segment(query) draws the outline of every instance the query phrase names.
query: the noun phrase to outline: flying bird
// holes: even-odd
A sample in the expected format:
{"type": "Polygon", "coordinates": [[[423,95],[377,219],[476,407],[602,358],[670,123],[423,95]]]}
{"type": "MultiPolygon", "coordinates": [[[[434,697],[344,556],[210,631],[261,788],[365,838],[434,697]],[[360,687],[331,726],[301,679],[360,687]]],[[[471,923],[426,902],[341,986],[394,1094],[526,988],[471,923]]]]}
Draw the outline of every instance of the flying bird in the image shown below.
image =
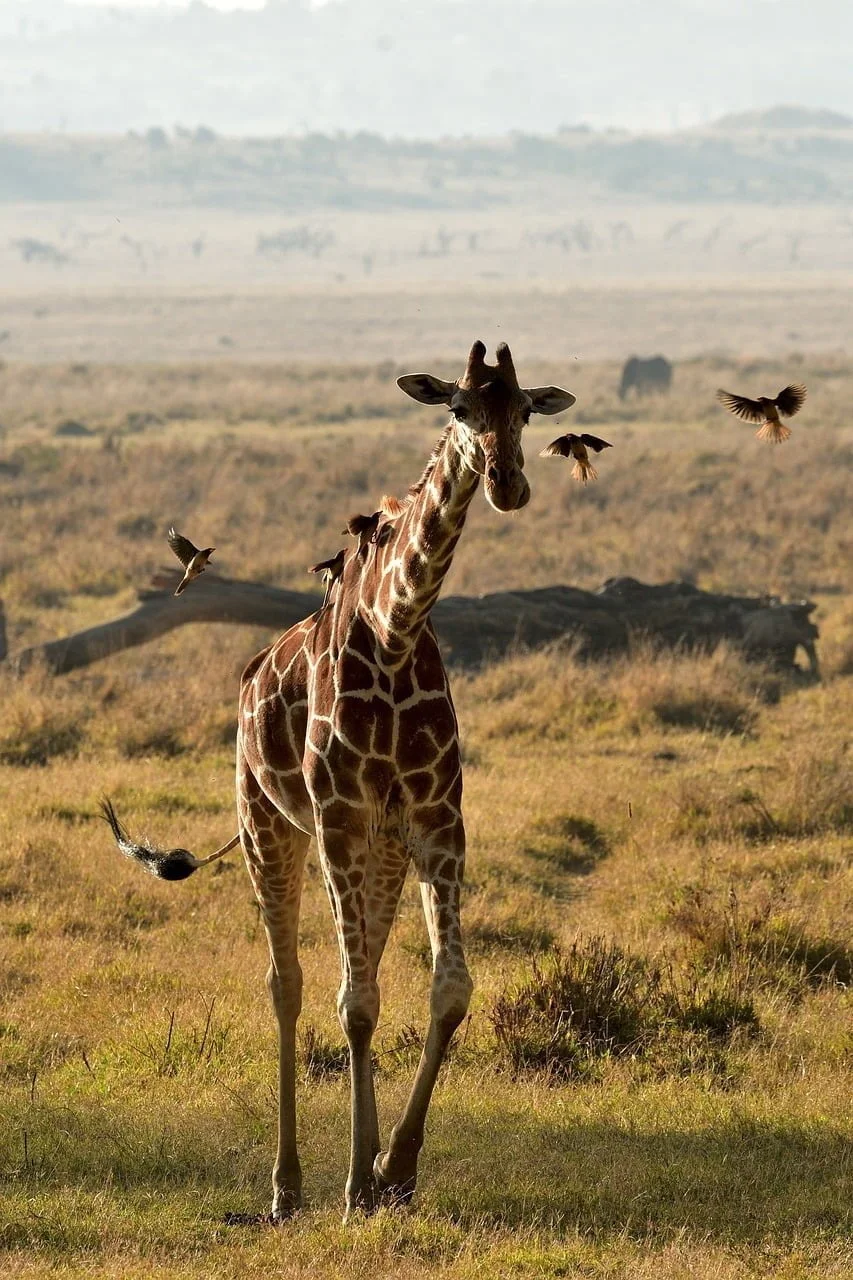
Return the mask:
{"type": "Polygon", "coordinates": [[[578,481],[584,484],[597,478],[597,473],[589,458],[588,448],[597,453],[612,446],[609,442],[589,434],[568,433],[552,441],[539,455],[545,457],[561,456],[575,458],[571,474],[578,481]]]}
{"type": "Polygon", "coordinates": [[[185,571],[183,578],[174,592],[175,597],[180,595],[194,578],[198,576],[204,571],[215,548],[211,547],[202,549],[196,548],[190,540],[177,533],[172,526],[168,532],[168,542],[171,549],[184,567],[185,571]]]}
{"type": "Polygon", "coordinates": [[[756,438],[780,444],[791,436],[791,429],[780,421],[780,416],[791,417],[799,411],[807,395],[807,388],[802,384],[792,384],[784,388],[774,399],[761,396],[756,401],[718,389],[716,399],[734,415],[747,422],[761,424],[756,438]]]}
{"type": "Polygon", "coordinates": [[[322,607],[325,608],[329,603],[334,584],[342,574],[345,562],[346,550],[342,548],[334,557],[310,567],[307,571],[313,574],[321,574],[325,587],[325,593],[322,607]]]}

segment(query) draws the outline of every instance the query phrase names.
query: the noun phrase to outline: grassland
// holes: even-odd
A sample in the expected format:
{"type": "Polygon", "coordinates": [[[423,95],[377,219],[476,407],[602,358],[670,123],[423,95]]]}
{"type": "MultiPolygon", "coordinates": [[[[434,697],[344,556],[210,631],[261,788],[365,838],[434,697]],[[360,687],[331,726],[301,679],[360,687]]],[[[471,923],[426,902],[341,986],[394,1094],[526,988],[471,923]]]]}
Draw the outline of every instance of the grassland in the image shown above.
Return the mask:
{"type": "MultiPolygon", "coordinates": [[[[563,581],[589,587],[618,572],[655,580],[686,574],[703,586],[812,595],[820,603],[822,685],[780,680],[725,651],[699,658],[643,652],[609,666],[579,667],[568,654],[522,654],[454,681],[464,740],[470,854],[464,919],[477,991],[471,1015],[438,1087],[415,1208],[340,1227],[347,1140],[347,1086],[334,1005],[338,954],[316,861],[309,866],[301,933],[306,985],[300,1069],[300,1130],[310,1208],[284,1231],[223,1227],[224,1213],[266,1206],[273,1141],[274,1032],[263,986],[265,947],[248,883],[237,859],[185,885],[162,885],[117,859],[93,810],[107,791],[133,828],[205,853],[233,833],[232,762],[237,672],[266,636],[228,628],[191,628],[68,678],[2,676],[0,743],[0,1056],[4,1122],[0,1129],[0,1252],[9,1276],[578,1276],[648,1278],[845,1277],[851,1274],[851,1105],[853,607],[850,596],[851,369],[841,356],[803,357],[796,365],[704,359],[681,363],[671,399],[622,406],[615,395],[616,364],[535,365],[517,355],[526,381],[567,383],[579,397],[572,416],[614,441],[597,485],[580,491],[560,465],[536,458],[555,425],[530,429],[531,507],[504,520],[477,501],[447,589],[471,591],[563,581]],[[795,373],[811,394],[790,444],[772,451],[712,404],[716,385],[775,385],[795,373]]],[[[166,557],[162,533],[169,521],[217,542],[223,571],[306,588],[305,565],[341,546],[342,517],[416,476],[439,422],[434,412],[409,407],[393,386],[394,365],[31,366],[8,363],[0,380],[1,582],[12,649],[118,613],[166,557]],[[93,432],[78,439],[54,434],[70,418],[93,432]]],[[[429,981],[425,932],[411,883],[384,962],[383,1010],[376,1046],[383,1131],[394,1121],[414,1067],[429,981]]]]}
{"type": "Polygon", "coordinates": [[[322,204],[296,214],[281,206],[250,208],[147,205],[136,196],[89,202],[0,203],[0,358],[11,361],[129,363],[137,362],[295,360],[328,365],[434,357],[456,359],[475,337],[510,339],[519,359],[602,361],[658,352],[680,360],[712,352],[785,356],[802,351],[812,356],[845,349],[853,275],[853,236],[848,215],[836,204],[668,203],[600,192],[577,197],[547,175],[512,186],[510,198],[493,206],[458,209],[341,211],[322,204]]]}

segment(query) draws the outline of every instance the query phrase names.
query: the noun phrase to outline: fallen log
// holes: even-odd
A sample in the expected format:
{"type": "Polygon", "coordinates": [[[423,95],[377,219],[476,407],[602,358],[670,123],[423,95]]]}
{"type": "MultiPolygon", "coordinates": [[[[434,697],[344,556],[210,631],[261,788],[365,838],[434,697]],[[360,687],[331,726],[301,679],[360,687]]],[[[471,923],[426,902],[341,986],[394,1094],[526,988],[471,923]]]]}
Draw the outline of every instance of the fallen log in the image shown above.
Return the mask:
{"type": "MultiPolygon", "coordinates": [[[[581,658],[596,658],[624,652],[640,637],[662,646],[711,649],[724,640],[739,646],[750,656],[793,669],[798,645],[806,651],[811,675],[819,675],[815,641],[819,633],[809,616],[816,606],[807,601],[784,603],[772,596],[744,597],[705,592],[685,582],[649,586],[631,578],[610,579],[595,593],[561,585],[529,590],[497,592],[477,597],[449,596],[437,602],[432,617],[449,664],[471,667],[517,648],[537,648],[556,641],[568,641],[581,658]]],[[[206,573],[178,598],[172,595],[177,575],[166,572],[156,575],[150,588],[140,592],[138,606],[126,615],[59,639],[23,650],[9,661],[21,673],[38,662],[55,674],[63,674],[154,639],[179,626],[195,623],[222,623],[258,626],[279,634],[320,607],[320,596],[206,573]]]]}

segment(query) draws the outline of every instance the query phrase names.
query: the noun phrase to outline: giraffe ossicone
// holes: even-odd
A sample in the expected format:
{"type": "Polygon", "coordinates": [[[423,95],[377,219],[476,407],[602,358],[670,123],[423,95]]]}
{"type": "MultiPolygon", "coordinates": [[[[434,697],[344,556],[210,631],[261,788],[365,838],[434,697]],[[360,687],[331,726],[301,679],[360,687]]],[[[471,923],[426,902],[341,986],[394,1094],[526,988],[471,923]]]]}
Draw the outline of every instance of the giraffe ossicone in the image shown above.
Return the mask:
{"type": "Polygon", "coordinates": [[[270,947],[269,986],[279,1030],[279,1129],[273,1177],[273,1218],[284,1219],[302,1204],[302,1178],[296,1143],[296,1028],[303,993],[296,938],[304,865],[309,842],[315,836],[338,939],[342,972],[337,1011],[351,1051],[351,1151],[346,1193],[347,1213],[374,1210],[382,1198],[406,1202],[414,1192],[428,1106],[452,1035],[467,1013],[472,987],[461,942],[460,899],[465,857],[461,763],[456,719],[446,672],[429,616],[449,567],[480,477],[490,506],[503,513],[520,509],[530,500],[521,440],[531,413],[556,414],[573,405],[575,396],[557,387],[520,388],[508,346],[498,346],[495,366],[487,365],[485,345],[474,343],[461,379],[448,382],[426,373],[398,378],[400,389],[423,404],[445,404],[452,414],[420,477],[402,500],[383,498],[370,543],[349,550],[327,604],[255,657],[241,676],[237,749],[237,797],[240,838],[270,947]],[[432,953],[429,1025],[411,1093],[385,1149],[381,1150],[370,1047],[381,1004],[377,973],[408,869],[413,864],[418,877],[432,953]]]}

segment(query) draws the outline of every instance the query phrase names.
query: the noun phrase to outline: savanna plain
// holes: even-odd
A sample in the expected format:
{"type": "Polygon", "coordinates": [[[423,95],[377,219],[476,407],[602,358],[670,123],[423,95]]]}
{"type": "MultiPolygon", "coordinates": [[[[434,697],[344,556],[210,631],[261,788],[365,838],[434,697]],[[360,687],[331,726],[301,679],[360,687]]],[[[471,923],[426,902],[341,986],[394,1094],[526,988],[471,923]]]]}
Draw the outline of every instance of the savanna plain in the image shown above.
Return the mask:
{"type": "MultiPolygon", "coordinates": [[[[469,856],[463,920],[477,994],[437,1088],[414,1206],[341,1226],[348,1123],[346,1056],[334,1009],[338,952],[316,859],[309,864],[300,931],[305,994],[300,1036],[300,1141],[309,1207],[284,1228],[224,1226],[225,1214],[266,1208],[274,1141],[275,1041],[264,983],[266,948],[248,881],[236,856],[180,885],[157,882],[118,857],[95,810],[108,793],[133,832],[206,854],[234,833],[233,756],[238,672],[269,635],[243,627],[191,626],[68,676],[0,671],[0,1064],[0,1246],[5,1276],[512,1276],[844,1278],[853,1274],[851,1110],[853,599],[850,595],[853,368],[843,354],[681,359],[670,396],[620,402],[617,362],[544,361],[513,344],[524,382],[568,385],[579,398],[570,415],[530,426],[526,447],[533,500],[517,517],[500,517],[477,497],[446,590],[466,593],[564,582],[592,589],[618,573],[653,582],[685,577],[706,588],[811,597],[818,603],[820,683],[746,664],[736,652],[662,653],[637,644],[630,656],[584,666],[568,647],[511,656],[452,678],[464,745],[469,856]],[[787,445],[770,448],[714,404],[714,388],[775,388],[805,380],[810,396],[787,445]],[[537,457],[548,439],[579,424],[611,440],[596,484],[580,489],[562,462],[537,457]]],[[[443,418],[402,398],[393,377],[422,366],[452,378],[465,358],[348,364],[345,334],[336,351],[302,363],[6,363],[0,378],[0,585],[11,652],[124,612],[167,558],[167,525],[215,543],[221,572],[308,590],[305,566],[338,550],[345,517],[416,479],[443,418]]],[[[397,1116],[412,1076],[426,1019],[430,950],[412,881],[382,964],[383,1007],[374,1049],[383,1133],[397,1116]]]]}

